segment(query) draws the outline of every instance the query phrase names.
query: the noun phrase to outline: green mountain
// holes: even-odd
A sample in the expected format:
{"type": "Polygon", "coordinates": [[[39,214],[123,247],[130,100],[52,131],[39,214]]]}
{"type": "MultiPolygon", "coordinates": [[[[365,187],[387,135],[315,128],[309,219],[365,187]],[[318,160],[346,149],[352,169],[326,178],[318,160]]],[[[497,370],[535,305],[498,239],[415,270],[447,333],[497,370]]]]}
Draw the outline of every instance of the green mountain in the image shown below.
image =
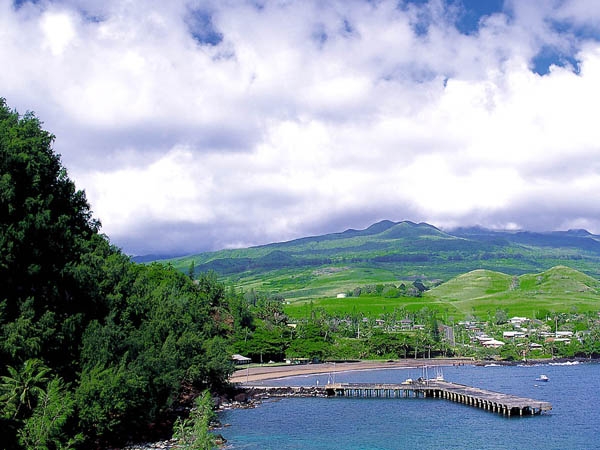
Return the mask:
{"type": "Polygon", "coordinates": [[[182,271],[193,269],[196,273],[212,271],[244,288],[285,294],[286,298],[311,298],[330,295],[368,283],[381,283],[420,279],[436,285],[473,270],[482,269],[504,273],[508,276],[542,272],[556,266],[568,266],[595,278],[600,278],[600,237],[583,230],[574,230],[542,233],[526,232],[494,231],[482,228],[462,228],[447,232],[425,223],[381,221],[363,230],[351,229],[341,232],[242,249],[224,250],[165,260],[182,271]]]}

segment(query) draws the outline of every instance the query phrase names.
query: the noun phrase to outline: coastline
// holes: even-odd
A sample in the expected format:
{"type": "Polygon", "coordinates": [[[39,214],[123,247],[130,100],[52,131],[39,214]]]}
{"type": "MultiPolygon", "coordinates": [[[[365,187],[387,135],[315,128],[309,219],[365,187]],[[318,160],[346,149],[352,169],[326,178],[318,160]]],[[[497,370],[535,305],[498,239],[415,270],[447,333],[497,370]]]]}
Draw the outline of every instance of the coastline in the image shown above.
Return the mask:
{"type": "Polygon", "coordinates": [[[385,361],[330,362],[314,364],[309,364],[278,366],[269,366],[247,367],[238,369],[230,378],[230,382],[234,384],[245,384],[253,382],[297,376],[330,373],[337,373],[350,371],[383,369],[398,368],[418,368],[426,366],[436,366],[473,365],[479,362],[469,358],[436,358],[434,359],[405,359],[385,361]]]}

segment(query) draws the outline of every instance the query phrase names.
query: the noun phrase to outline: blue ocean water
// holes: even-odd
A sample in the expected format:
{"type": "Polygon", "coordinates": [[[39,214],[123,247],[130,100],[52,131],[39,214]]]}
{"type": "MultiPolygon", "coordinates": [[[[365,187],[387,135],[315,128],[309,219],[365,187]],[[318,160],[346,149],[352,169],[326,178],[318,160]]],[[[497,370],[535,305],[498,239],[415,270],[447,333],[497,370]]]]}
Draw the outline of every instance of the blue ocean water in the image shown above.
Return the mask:
{"type": "MultiPolygon", "coordinates": [[[[549,402],[554,406],[551,412],[536,416],[510,418],[479,409],[441,399],[413,399],[297,398],[270,400],[251,410],[232,410],[221,413],[222,423],[231,425],[220,430],[232,449],[332,449],[364,450],[411,449],[476,449],[583,450],[600,449],[600,364],[583,363],[570,365],[506,366],[475,366],[443,367],[443,374],[446,380],[549,402]],[[535,380],[543,373],[551,379],[546,384],[535,380]]],[[[398,383],[406,379],[422,377],[422,369],[387,369],[381,370],[335,373],[335,382],[381,382],[398,383]]],[[[331,374],[298,377],[269,381],[268,385],[307,385],[326,384],[331,374]]],[[[429,368],[429,377],[435,376],[435,369],[429,368]]]]}

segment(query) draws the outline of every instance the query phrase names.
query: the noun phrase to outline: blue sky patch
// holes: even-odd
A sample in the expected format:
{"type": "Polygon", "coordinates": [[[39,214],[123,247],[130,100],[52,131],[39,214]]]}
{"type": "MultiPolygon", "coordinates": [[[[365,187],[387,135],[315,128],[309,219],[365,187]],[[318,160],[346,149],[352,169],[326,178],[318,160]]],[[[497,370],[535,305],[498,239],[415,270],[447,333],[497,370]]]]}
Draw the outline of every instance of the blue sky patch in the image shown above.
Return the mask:
{"type": "Polygon", "coordinates": [[[500,12],[504,12],[504,0],[457,0],[448,2],[459,8],[459,12],[456,23],[456,26],[459,31],[464,34],[475,34],[479,29],[479,23],[482,18],[500,12]]]}
{"type": "Polygon", "coordinates": [[[186,22],[189,31],[195,41],[202,45],[210,45],[214,46],[219,44],[223,40],[223,36],[215,27],[213,23],[211,14],[207,11],[198,9],[196,10],[190,10],[186,18],[186,22]]]}
{"type": "Polygon", "coordinates": [[[550,67],[553,65],[561,67],[571,67],[574,73],[579,74],[580,70],[578,62],[573,55],[563,53],[555,48],[546,46],[532,59],[532,70],[539,75],[547,75],[550,71],[550,67]]]}

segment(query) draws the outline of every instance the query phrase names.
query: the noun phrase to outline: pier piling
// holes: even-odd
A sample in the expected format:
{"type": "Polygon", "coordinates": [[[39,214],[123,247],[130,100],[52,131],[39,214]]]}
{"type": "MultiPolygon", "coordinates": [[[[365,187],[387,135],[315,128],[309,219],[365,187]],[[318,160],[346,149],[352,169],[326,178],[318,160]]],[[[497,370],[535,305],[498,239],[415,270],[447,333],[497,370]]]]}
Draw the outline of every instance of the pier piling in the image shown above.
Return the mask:
{"type": "Polygon", "coordinates": [[[369,397],[371,392],[376,392],[378,397],[384,397],[405,398],[409,397],[440,398],[493,412],[497,412],[509,417],[513,415],[533,415],[552,410],[551,403],[486,390],[450,382],[437,380],[424,380],[426,381],[403,384],[367,384],[345,383],[329,384],[324,387],[328,396],[349,397],[369,397]]]}

